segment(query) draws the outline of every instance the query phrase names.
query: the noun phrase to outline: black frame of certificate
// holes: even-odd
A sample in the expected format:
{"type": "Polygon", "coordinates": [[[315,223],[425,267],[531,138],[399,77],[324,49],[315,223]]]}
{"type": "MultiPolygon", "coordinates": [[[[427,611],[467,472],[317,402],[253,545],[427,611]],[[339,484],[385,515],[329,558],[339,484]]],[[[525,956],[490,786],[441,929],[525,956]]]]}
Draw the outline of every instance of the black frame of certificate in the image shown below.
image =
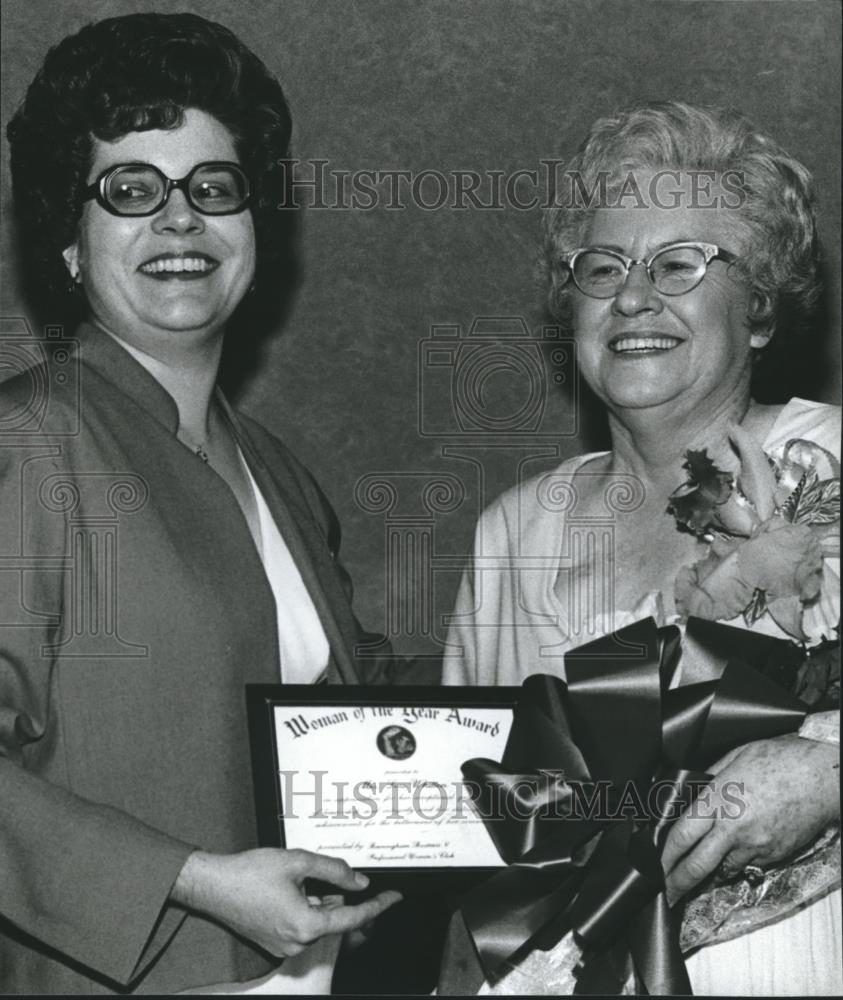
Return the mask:
{"type": "MultiPolygon", "coordinates": [[[[340,705],[350,707],[389,706],[403,708],[514,708],[521,691],[521,687],[413,686],[247,684],[246,698],[259,845],[266,847],[285,847],[284,813],[275,728],[274,710],[277,705],[289,708],[299,706],[340,705]]],[[[506,866],[502,860],[498,866],[465,868],[458,866],[389,867],[385,866],[359,868],[371,879],[366,895],[385,888],[395,888],[405,891],[465,891],[506,866]]],[[[455,778],[459,778],[461,761],[454,760],[455,778]]],[[[321,890],[330,891],[328,886],[319,886],[321,890]]]]}

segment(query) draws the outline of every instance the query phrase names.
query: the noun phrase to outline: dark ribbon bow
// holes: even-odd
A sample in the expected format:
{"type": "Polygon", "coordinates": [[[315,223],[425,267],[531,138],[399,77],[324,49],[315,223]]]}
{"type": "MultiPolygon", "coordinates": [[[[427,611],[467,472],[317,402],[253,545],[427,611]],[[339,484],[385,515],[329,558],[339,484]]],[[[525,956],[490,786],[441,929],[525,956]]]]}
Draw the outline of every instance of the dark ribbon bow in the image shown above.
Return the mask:
{"type": "Polygon", "coordinates": [[[550,949],[570,930],[584,952],[577,974],[577,993],[619,992],[625,982],[630,955],[643,993],[690,994],[692,990],[679,946],[680,907],[671,912],[665,896],[661,852],[670,827],[712,777],[705,770],[735,746],[796,731],[807,713],[804,705],[767,677],[800,654],[788,643],[699,619],[689,620],[685,641],[716,679],[669,689],[680,658],[681,633],[674,625],[659,629],[650,617],[565,654],[567,684],[554,676],[535,674],[524,681],[502,763],[477,758],[463,764],[463,772],[496,847],[509,866],[471,892],[460,907],[486,977],[492,982],[533,948],[550,949]]]}

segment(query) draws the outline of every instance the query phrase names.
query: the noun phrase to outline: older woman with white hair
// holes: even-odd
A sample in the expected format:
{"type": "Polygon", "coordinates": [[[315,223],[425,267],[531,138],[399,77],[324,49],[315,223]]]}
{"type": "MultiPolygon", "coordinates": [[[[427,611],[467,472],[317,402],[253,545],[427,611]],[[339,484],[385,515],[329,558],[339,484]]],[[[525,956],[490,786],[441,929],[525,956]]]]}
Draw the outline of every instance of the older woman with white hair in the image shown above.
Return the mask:
{"type": "MultiPolygon", "coordinates": [[[[534,672],[564,674],[564,652],[633,621],[652,615],[661,625],[698,615],[798,642],[805,652],[832,646],[839,617],[838,523],[840,410],[801,398],[770,406],[752,398],[755,361],[773,339],[785,338],[809,320],[821,287],[811,179],[806,168],[736,112],[661,102],[599,119],[567,170],[563,187],[545,221],[551,308],[575,342],[580,373],[607,410],[612,449],[567,460],[553,472],[519,484],[494,502],[478,523],[474,560],[459,591],[445,670],[446,683],[515,685],[534,672]]],[[[695,936],[686,961],[694,991],[711,995],[839,993],[842,987],[839,856],[829,845],[839,820],[838,736],[833,713],[812,715],[799,734],[750,743],[720,761],[710,791],[715,806],[729,780],[745,788],[745,807],[738,819],[714,808],[707,820],[686,816],[675,823],[662,854],[669,899],[690,901],[685,919],[709,920],[709,933],[695,936]],[[793,859],[814,851],[824,858],[804,877],[782,878],[793,859]],[[718,926],[702,904],[720,899],[718,926]]],[[[519,993],[569,992],[569,970],[537,950],[494,989],[519,993]]],[[[705,665],[685,659],[680,684],[708,679],[705,665]]],[[[834,703],[833,668],[821,693],[834,703]]]]}

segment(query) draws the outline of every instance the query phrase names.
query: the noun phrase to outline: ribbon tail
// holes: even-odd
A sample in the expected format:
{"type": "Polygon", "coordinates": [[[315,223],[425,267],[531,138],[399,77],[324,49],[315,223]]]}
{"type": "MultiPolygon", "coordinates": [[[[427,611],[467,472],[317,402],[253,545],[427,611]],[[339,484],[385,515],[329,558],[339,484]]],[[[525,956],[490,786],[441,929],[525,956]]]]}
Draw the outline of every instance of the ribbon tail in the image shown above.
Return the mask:
{"type": "Polygon", "coordinates": [[[665,893],[660,893],[646,908],[637,920],[631,922],[627,934],[627,940],[642,993],[648,995],[692,995],[693,991],[679,944],[679,921],[668,905],[665,893]]]}
{"type": "Polygon", "coordinates": [[[461,912],[457,910],[454,914],[449,925],[436,993],[440,996],[469,996],[477,994],[486,978],[477,953],[461,912]]]}
{"type": "Polygon", "coordinates": [[[581,870],[554,872],[547,869],[533,869],[513,866],[502,871],[473,891],[463,903],[461,908],[467,930],[475,947],[486,979],[492,982],[499,978],[509,964],[516,964],[534,945],[536,937],[552,923],[554,935],[542,935],[541,946],[546,949],[554,946],[570,928],[570,922],[561,918],[575,896],[581,880],[581,870]]]}
{"type": "Polygon", "coordinates": [[[573,991],[575,995],[592,995],[613,996],[622,994],[632,971],[629,949],[626,940],[619,940],[612,945],[595,952],[585,954],[576,973],[576,985],[573,991]]]}

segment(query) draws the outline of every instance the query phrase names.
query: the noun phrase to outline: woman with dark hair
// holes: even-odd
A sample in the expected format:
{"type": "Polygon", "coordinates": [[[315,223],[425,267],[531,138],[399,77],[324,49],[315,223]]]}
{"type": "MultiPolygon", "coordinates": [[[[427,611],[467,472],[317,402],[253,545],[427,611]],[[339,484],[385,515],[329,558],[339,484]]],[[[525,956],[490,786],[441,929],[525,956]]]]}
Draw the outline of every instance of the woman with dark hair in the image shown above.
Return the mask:
{"type": "MultiPolygon", "coordinates": [[[[51,50],[8,129],[16,210],[28,274],[53,318],[80,322],[72,341],[0,385],[2,551],[20,558],[0,575],[0,990],[9,993],[118,991],[167,992],[251,980],[312,943],[367,923],[398,898],[387,892],[354,907],[304,896],[304,879],[316,878],[350,891],[366,884],[344,862],[307,852],[257,848],[244,698],[245,682],[357,682],[362,674],[353,652],[361,632],[350,608],[349,581],[335,560],[338,527],[324,498],[303,467],[260,425],[234,412],[215,385],[226,326],[256,284],[277,282],[284,249],[278,220],[291,119],[280,86],[259,60],[226,29],[194,15],[135,14],[89,25],[51,50]],[[66,392],[68,370],[77,372],[76,392],[66,392]]],[[[279,987],[290,991],[307,968],[307,951],[279,987]]]]}
{"type": "MultiPolygon", "coordinates": [[[[799,694],[831,709],[839,695],[839,659],[833,666],[839,618],[839,408],[799,399],[768,406],[753,400],[750,387],[755,361],[773,337],[785,336],[795,321],[809,322],[820,287],[812,183],[807,169],[737,113],[671,102],[636,107],[599,120],[572,161],[546,221],[546,254],[552,311],[575,341],[580,374],[608,412],[612,450],[576,457],[502,495],[483,515],[477,529],[474,565],[462,579],[445,664],[446,683],[512,685],[537,671],[564,676],[564,653],[649,615],[662,624],[700,616],[792,641],[811,656],[797,678],[799,694]]],[[[811,714],[798,735],[750,743],[716,764],[708,818],[685,814],[670,831],[662,857],[669,899],[686,903],[682,936],[693,992],[725,995],[839,993],[843,982],[840,946],[838,724],[835,712],[811,714]],[[721,796],[732,781],[746,791],[738,817],[721,796]]],[[[537,951],[498,984],[493,992],[570,993],[576,948],[568,937],[553,956],[537,951]]],[[[681,685],[711,679],[711,665],[683,655],[681,685]]]]}

